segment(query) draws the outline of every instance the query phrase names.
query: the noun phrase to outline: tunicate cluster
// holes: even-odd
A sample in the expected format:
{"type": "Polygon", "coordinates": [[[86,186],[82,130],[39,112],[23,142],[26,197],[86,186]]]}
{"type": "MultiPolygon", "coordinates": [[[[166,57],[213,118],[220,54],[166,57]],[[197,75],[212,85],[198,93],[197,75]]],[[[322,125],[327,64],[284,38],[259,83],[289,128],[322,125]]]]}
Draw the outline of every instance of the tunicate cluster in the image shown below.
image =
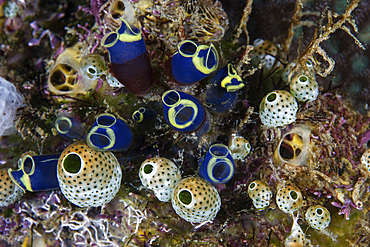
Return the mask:
{"type": "Polygon", "coordinates": [[[210,220],[214,219],[216,215],[220,209],[221,205],[221,199],[217,191],[213,186],[203,179],[198,177],[188,177],[181,180],[176,186],[172,194],[172,205],[177,214],[182,218],[187,221],[193,223],[199,223],[210,220]]]}
{"type": "Polygon", "coordinates": [[[16,111],[22,104],[24,99],[20,93],[18,93],[14,85],[10,82],[1,77],[0,78],[0,136],[11,134],[14,130],[14,120],[16,111]]]}
{"type": "Polygon", "coordinates": [[[155,196],[161,201],[167,202],[171,200],[172,192],[176,184],[180,181],[181,177],[180,171],[177,167],[172,161],[162,157],[157,158],[151,158],[144,161],[141,165],[139,172],[139,176],[141,181],[144,186],[154,191],[155,196]]]}
{"type": "Polygon", "coordinates": [[[259,115],[262,123],[268,127],[278,127],[292,123],[296,120],[296,114],[298,110],[298,105],[296,100],[293,95],[286,91],[282,90],[277,90],[269,93],[264,97],[260,104],[259,111],[259,115]]]}
{"type": "Polygon", "coordinates": [[[262,181],[258,180],[251,182],[248,187],[248,193],[250,197],[253,200],[253,204],[256,208],[261,210],[265,208],[270,205],[270,201],[272,197],[272,192],[268,184],[262,181]]]}

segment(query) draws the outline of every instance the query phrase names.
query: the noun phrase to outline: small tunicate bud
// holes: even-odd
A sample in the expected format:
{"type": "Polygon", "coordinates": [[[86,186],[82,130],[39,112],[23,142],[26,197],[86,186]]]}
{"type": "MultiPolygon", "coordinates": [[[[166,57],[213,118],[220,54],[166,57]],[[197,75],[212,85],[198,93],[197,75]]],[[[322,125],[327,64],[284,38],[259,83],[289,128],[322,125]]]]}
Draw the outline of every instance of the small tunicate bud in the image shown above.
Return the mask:
{"type": "Polygon", "coordinates": [[[370,148],[366,150],[363,154],[361,158],[361,164],[366,172],[367,172],[368,175],[370,175],[370,148]]]}
{"type": "Polygon", "coordinates": [[[250,197],[253,201],[254,206],[258,209],[263,209],[268,206],[270,205],[270,201],[272,197],[272,192],[267,183],[264,182],[259,180],[258,180],[251,182],[248,187],[248,193],[250,197]]]}
{"type": "Polygon", "coordinates": [[[120,88],[125,86],[119,82],[111,73],[107,72],[106,76],[106,80],[109,85],[113,88],[120,88]]]}
{"type": "Polygon", "coordinates": [[[290,87],[290,91],[295,98],[299,101],[305,102],[306,101],[311,101],[316,100],[317,97],[319,93],[319,89],[318,84],[314,78],[311,78],[305,75],[299,75],[295,77],[291,80],[290,87]]]}
{"type": "Polygon", "coordinates": [[[268,127],[278,127],[292,123],[296,120],[296,114],[298,109],[298,105],[296,100],[293,95],[286,91],[282,90],[277,90],[269,93],[264,97],[260,104],[259,111],[259,115],[262,123],[268,127]]]}
{"type": "Polygon", "coordinates": [[[298,223],[298,217],[294,217],[293,222],[293,224],[291,230],[291,234],[285,239],[284,243],[285,247],[302,247],[304,246],[306,241],[305,236],[299,224],[298,223]]]}
{"type": "Polygon", "coordinates": [[[292,185],[282,185],[279,189],[277,193],[276,200],[278,206],[280,210],[284,211],[286,213],[290,214],[297,210],[302,206],[303,202],[303,197],[301,191],[296,187],[292,185]]]}
{"type": "Polygon", "coordinates": [[[231,139],[229,143],[229,147],[228,147],[234,160],[239,160],[243,159],[250,153],[251,147],[250,143],[243,137],[242,136],[232,135],[231,139]]]}
{"type": "Polygon", "coordinates": [[[80,68],[83,74],[91,79],[98,79],[103,75],[106,70],[105,62],[102,56],[97,54],[90,54],[81,58],[80,63],[80,68]]]}
{"type": "Polygon", "coordinates": [[[161,201],[167,202],[171,200],[172,191],[181,178],[180,172],[178,168],[172,161],[165,158],[160,157],[158,158],[151,158],[144,161],[141,165],[139,172],[139,176],[141,181],[144,186],[154,191],[155,196],[161,201]]]}
{"type": "Polygon", "coordinates": [[[282,79],[285,83],[290,84],[292,80],[292,78],[296,77],[298,75],[305,75],[311,78],[315,78],[315,73],[314,64],[311,59],[308,59],[304,67],[301,66],[296,64],[296,62],[292,62],[285,66],[286,67],[282,70],[281,77],[282,79]]]}
{"type": "Polygon", "coordinates": [[[270,71],[272,71],[281,66],[281,63],[276,59],[279,49],[273,42],[266,40],[260,39],[256,39],[253,43],[254,48],[251,53],[251,63],[254,67],[258,67],[258,66],[261,61],[261,60],[265,60],[265,63],[263,67],[263,72],[264,76],[266,76],[272,72],[270,71]]]}
{"type": "Polygon", "coordinates": [[[312,206],[307,209],[305,216],[307,223],[313,228],[318,229],[316,230],[321,230],[329,226],[331,220],[331,216],[330,213],[327,208],[324,207],[319,205],[315,205],[317,206],[312,206]]]}
{"type": "Polygon", "coordinates": [[[221,199],[215,187],[202,178],[196,177],[188,177],[181,180],[176,186],[173,192],[172,197],[172,205],[176,213],[182,218],[187,221],[191,223],[199,223],[210,220],[213,220],[218,212],[221,206],[221,199]]]}

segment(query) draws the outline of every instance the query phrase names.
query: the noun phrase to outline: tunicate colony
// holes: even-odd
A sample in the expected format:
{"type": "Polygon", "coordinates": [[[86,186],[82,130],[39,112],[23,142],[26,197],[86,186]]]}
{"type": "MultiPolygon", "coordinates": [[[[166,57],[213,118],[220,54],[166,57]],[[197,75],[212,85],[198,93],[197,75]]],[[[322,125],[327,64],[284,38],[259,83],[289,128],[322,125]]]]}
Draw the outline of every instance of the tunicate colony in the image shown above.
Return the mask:
{"type": "MultiPolygon", "coordinates": [[[[80,207],[99,206],[110,202],[116,196],[121,184],[122,172],[119,162],[111,151],[121,150],[100,150],[92,145],[87,136],[88,141],[76,141],[65,149],[59,158],[57,174],[60,187],[66,198],[72,203],[80,207]]],[[[181,171],[173,161],[162,157],[154,157],[144,161],[139,170],[139,176],[143,186],[152,191],[159,201],[171,203],[174,210],[182,218],[191,223],[199,223],[214,220],[221,206],[221,197],[210,179],[203,179],[196,174],[181,179],[181,171]]],[[[96,54],[81,56],[77,47],[65,49],[51,68],[48,83],[49,90],[55,94],[76,97],[96,88],[98,79],[102,77],[113,87],[123,87],[125,79],[119,80],[120,75],[117,68],[128,61],[112,62],[107,66],[119,76],[115,76],[106,68],[104,58],[96,54]]],[[[312,62],[308,60],[306,68],[293,70],[297,65],[293,62],[285,67],[281,75],[282,79],[289,85],[290,91],[276,90],[267,94],[260,103],[259,116],[264,127],[279,127],[295,122],[299,102],[315,101],[319,93],[312,62]]],[[[173,68],[172,75],[179,84],[191,84],[205,78],[216,70],[218,63],[218,53],[213,45],[208,46],[185,40],[179,44],[178,52],[173,55],[172,64],[173,68]],[[196,49],[192,56],[196,56],[204,50],[212,54],[214,64],[208,68],[199,69],[199,78],[183,77],[190,67],[197,67],[190,63],[189,67],[179,68],[177,59],[179,55],[187,55],[196,49]]],[[[275,153],[275,162],[301,166],[308,154],[310,129],[298,125],[284,134],[275,153]],[[300,152],[293,152],[294,156],[288,160],[280,155],[280,148],[285,144],[300,152]]],[[[291,233],[285,240],[286,247],[298,244],[304,245],[305,237],[294,213],[304,205],[303,195],[295,185],[282,182],[276,189],[276,205],[285,213],[293,216],[293,223],[291,233]]],[[[2,131],[4,133],[13,126],[5,126],[5,123],[12,123],[16,109],[22,104],[23,100],[12,84],[0,77],[0,93],[7,112],[1,115],[2,131]]],[[[268,75],[271,71],[282,67],[281,63],[275,59],[278,47],[269,41],[259,39],[254,42],[255,49],[252,53],[252,64],[257,65],[264,60],[263,74],[268,75]]],[[[248,194],[257,210],[263,210],[269,207],[274,193],[266,182],[257,180],[248,185],[248,194]]],[[[330,212],[320,204],[308,208],[305,217],[307,223],[313,228],[321,230],[329,226],[330,220],[330,212]]],[[[244,137],[233,134],[228,147],[225,146],[233,160],[242,160],[250,153],[251,145],[244,137]]],[[[1,182],[2,186],[7,186],[10,193],[0,198],[0,206],[6,206],[18,199],[24,192],[14,185],[4,169],[1,182]]],[[[171,89],[163,95],[162,102],[166,104],[164,96],[171,93],[173,105],[180,104],[183,98],[191,106],[200,111],[202,103],[194,103],[197,98],[171,89]]],[[[209,130],[207,115],[206,111],[200,125],[190,131],[186,125],[185,134],[193,133],[200,135],[209,130]]],[[[173,128],[181,132],[176,117],[179,112],[170,107],[169,111],[174,110],[167,121],[173,128]]],[[[365,171],[370,172],[370,157],[368,149],[361,159],[365,171]]],[[[142,96],[153,86],[148,81],[148,87],[129,89],[135,94],[142,96]]],[[[141,31],[122,20],[122,24],[137,37],[141,31]]],[[[107,49],[111,48],[111,40],[105,37],[103,44],[107,49]]],[[[122,37],[123,33],[112,32],[109,35],[122,37]]],[[[241,89],[245,85],[240,82],[236,88],[241,89]]],[[[76,139],[85,139],[83,135],[76,139]]],[[[227,88],[226,92],[234,92],[227,88]]],[[[143,59],[147,60],[146,52],[143,59]]],[[[236,73],[235,68],[229,66],[236,73]]],[[[234,163],[232,169],[236,168],[234,163]]]]}

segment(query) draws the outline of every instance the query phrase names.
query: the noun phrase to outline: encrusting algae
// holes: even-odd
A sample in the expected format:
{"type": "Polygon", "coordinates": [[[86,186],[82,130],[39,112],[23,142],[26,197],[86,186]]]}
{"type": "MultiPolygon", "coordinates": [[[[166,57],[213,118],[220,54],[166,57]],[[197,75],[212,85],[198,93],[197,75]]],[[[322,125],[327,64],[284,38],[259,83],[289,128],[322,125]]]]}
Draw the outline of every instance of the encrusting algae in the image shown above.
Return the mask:
{"type": "Polygon", "coordinates": [[[0,246],[291,246],[370,246],[369,190],[370,111],[369,57],[370,4],[364,0],[307,1],[303,0],[272,1],[182,0],[82,0],[61,2],[0,0],[0,191],[0,246]]]}

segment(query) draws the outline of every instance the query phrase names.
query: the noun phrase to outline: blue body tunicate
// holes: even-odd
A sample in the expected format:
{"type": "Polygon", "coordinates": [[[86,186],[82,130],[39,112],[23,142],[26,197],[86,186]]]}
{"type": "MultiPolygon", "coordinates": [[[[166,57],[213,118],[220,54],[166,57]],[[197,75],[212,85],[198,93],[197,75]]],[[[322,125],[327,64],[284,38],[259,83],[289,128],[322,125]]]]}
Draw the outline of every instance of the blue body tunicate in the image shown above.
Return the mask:
{"type": "Polygon", "coordinates": [[[207,109],[208,107],[212,112],[219,113],[224,113],[228,111],[233,108],[237,100],[237,92],[227,92],[225,88],[223,88],[219,85],[216,85],[211,87],[207,90],[206,95],[205,101],[207,105],[207,109]]]}
{"type": "Polygon", "coordinates": [[[127,150],[130,146],[133,138],[131,129],[129,127],[124,121],[116,118],[110,114],[100,114],[97,118],[95,122],[87,136],[87,144],[92,148],[99,151],[123,151],[127,150]]]}
{"type": "Polygon", "coordinates": [[[20,165],[18,170],[14,170],[10,168],[8,171],[10,177],[13,181],[15,183],[25,191],[41,191],[59,189],[59,185],[57,177],[57,168],[58,160],[61,154],[40,155],[36,155],[24,154],[19,161],[19,165],[20,165]]]}
{"type": "Polygon", "coordinates": [[[144,38],[140,29],[131,25],[125,20],[121,18],[121,24],[118,29],[104,36],[101,42],[104,47],[109,51],[110,63],[108,64],[109,72],[122,84],[131,92],[139,96],[143,96],[146,95],[153,85],[153,78],[151,65],[149,56],[146,49],[144,38]]]}
{"type": "Polygon", "coordinates": [[[121,26],[114,32],[109,33],[103,38],[102,43],[107,49],[109,53],[110,61],[111,63],[115,63],[122,64],[128,61],[132,60],[145,53],[146,53],[146,46],[139,28],[129,25],[126,21],[122,21],[121,26]]]}
{"type": "Polygon", "coordinates": [[[242,80],[240,76],[238,74],[236,70],[231,63],[230,63],[220,69],[211,76],[209,80],[210,84],[213,84],[218,85],[223,88],[228,92],[235,92],[238,90],[242,89],[245,85],[242,80]]]}
{"type": "Polygon", "coordinates": [[[226,183],[230,181],[234,174],[235,168],[235,164],[233,159],[228,149],[225,145],[221,144],[213,144],[209,149],[202,161],[200,163],[199,171],[199,175],[209,182],[213,184],[222,184],[226,183]]]}
{"type": "Polygon", "coordinates": [[[139,123],[143,123],[143,121],[149,121],[149,120],[153,121],[154,117],[155,119],[156,114],[153,110],[145,108],[146,107],[140,107],[132,114],[132,118],[135,122],[139,123]]]}
{"type": "Polygon", "coordinates": [[[56,120],[55,125],[55,127],[60,135],[64,138],[68,140],[79,139],[84,139],[85,137],[86,128],[85,127],[78,119],[70,117],[60,117],[56,120]]]}
{"type": "Polygon", "coordinates": [[[207,114],[202,104],[199,100],[192,96],[183,92],[173,90],[169,90],[164,93],[162,97],[164,117],[169,125],[176,130],[183,133],[190,133],[195,132],[200,135],[208,131],[209,127],[208,119],[207,114]]]}
{"type": "Polygon", "coordinates": [[[208,46],[206,45],[199,45],[189,40],[184,40],[178,44],[178,51],[172,56],[171,67],[172,75],[177,82],[181,84],[192,84],[201,80],[205,78],[217,69],[219,60],[218,52],[213,45],[208,46]]]}
{"type": "Polygon", "coordinates": [[[237,100],[237,90],[238,90],[244,87],[244,84],[234,68],[230,63],[228,65],[220,69],[210,77],[209,82],[211,86],[207,91],[205,100],[208,108],[212,111],[216,113],[224,113],[232,109],[235,104],[237,100]]]}

